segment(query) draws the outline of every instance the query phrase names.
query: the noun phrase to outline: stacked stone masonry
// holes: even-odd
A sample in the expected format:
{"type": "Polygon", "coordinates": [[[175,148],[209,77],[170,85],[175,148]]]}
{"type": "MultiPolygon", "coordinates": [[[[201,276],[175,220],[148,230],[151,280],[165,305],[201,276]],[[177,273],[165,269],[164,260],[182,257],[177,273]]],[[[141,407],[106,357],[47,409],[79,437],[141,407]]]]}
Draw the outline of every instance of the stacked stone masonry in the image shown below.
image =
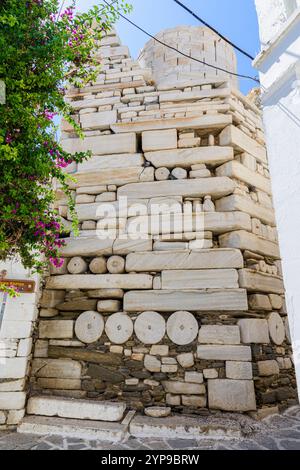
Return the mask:
{"type": "MultiPolygon", "coordinates": [[[[141,411],[150,406],[168,407],[179,413],[207,414],[216,410],[246,412],[277,406],[281,409],[295,403],[297,395],[271,189],[260,111],[224,77],[193,75],[189,78],[176,75],[161,84],[153,79],[152,71],[135,62],[112,30],[99,51],[103,66],[96,83],[81,90],[70,89],[67,98],[74,111],[74,117],[86,135],[81,141],[67,122],[62,122],[62,142],[67,151],[92,150],[92,158],[68,169],[77,180],[70,182],[81,229],[78,238],[71,232],[62,251],[64,262],[61,268],[50,268],[40,302],[39,321],[35,340],[30,378],[31,394],[123,402],[131,409],[141,411]]],[[[56,205],[66,230],[70,230],[71,219],[63,192],[57,187],[56,205]]],[[[17,359],[12,358],[9,370],[17,368],[17,359]]],[[[8,372],[4,378],[18,380],[8,372]]]]}

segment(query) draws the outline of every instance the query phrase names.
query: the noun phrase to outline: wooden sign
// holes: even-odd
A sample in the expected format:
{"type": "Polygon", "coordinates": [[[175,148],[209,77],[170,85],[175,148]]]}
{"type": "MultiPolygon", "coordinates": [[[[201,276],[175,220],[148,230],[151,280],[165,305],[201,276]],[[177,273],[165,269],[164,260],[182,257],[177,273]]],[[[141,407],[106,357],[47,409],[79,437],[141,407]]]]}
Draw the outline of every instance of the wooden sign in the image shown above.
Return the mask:
{"type": "Polygon", "coordinates": [[[26,280],[3,279],[0,278],[0,292],[1,290],[1,284],[5,286],[13,288],[18,292],[22,294],[33,293],[34,293],[35,289],[35,283],[34,281],[26,280]]]}

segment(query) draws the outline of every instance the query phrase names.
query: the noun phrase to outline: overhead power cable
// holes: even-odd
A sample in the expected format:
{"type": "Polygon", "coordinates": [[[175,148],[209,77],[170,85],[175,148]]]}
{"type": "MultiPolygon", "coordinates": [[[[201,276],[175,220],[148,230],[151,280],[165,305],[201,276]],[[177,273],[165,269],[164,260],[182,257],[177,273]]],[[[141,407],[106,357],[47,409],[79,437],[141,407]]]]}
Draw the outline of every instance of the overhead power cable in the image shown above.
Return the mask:
{"type": "MultiPolygon", "coordinates": [[[[187,58],[202,64],[210,68],[221,71],[230,75],[249,80],[253,81],[256,83],[260,84],[260,81],[256,78],[251,76],[239,74],[235,72],[227,70],[223,68],[206,62],[196,58],[181,51],[170,45],[165,43],[139,26],[128,18],[120,13],[118,15],[128,22],[133,26],[160,44],[170,49],[187,58]]],[[[105,0],[102,1],[109,6],[113,6],[110,4],[105,0]]]]}
{"type": "Polygon", "coordinates": [[[225,41],[238,51],[253,61],[255,58],[247,52],[228,39],[217,30],[200,17],[188,7],[178,0],[173,0],[174,2],[180,6],[186,11],[192,15],[195,18],[214,32],[219,36],[225,41]]]}

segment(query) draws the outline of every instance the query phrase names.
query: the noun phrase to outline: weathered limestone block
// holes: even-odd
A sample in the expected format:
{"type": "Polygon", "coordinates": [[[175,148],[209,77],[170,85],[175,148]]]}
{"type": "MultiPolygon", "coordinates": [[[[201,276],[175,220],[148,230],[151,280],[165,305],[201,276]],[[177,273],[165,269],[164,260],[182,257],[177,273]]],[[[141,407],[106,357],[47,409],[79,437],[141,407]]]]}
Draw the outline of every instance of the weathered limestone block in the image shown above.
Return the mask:
{"type": "Polygon", "coordinates": [[[153,373],[162,371],[161,370],[161,361],[154,356],[150,355],[145,355],[144,362],[144,366],[149,372],[153,372],[153,373]]]}
{"type": "Polygon", "coordinates": [[[101,106],[111,105],[116,104],[120,102],[120,98],[111,96],[112,97],[94,98],[89,98],[81,100],[73,101],[72,102],[72,108],[75,110],[79,110],[87,108],[97,108],[101,106]]]}
{"type": "Polygon", "coordinates": [[[5,380],[4,382],[0,382],[0,391],[3,392],[19,391],[23,391],[25,387],[25,383],[26,379],[24,378],[20,378],[22,379],[10,380],[5,380]]]}
{"type": "MultiPolygon", "coordinates": [[[[173,91],[169,91],[166,93],[160,93],[160,103],[175,102],[173,103],[180,102],[184,102],[191,101],[193,102],[207,98],[224,98],[230,96],[230,90],[227,88],[219,88],[215,89],[207,89],[187,91],[183,92],[173,91]]],[[[191,86],[191,83],[186,83],[186,87],[191,86]]],[[[169,83],[168,90],[172,87],[169,83]]],[[[181,87],[184,88],[184,86],[181,87]]]]}
{"type": "Polygon", "coordinates": [[[101,337],[104,330],[104,321],[103,317],[99,313],[92,311],[88,311],[81,314],[77,319],[75,325],[75,332],[76,336],[80,341],[84,343],[89,344],[96,342],[101,337]]]}
{"type": "Polygon", "coordinates": [[[43,292],[42,296],[40,300],[40,306],[43,308],[51,309],[55,307],[64,300],[65,296],[65,291],[50,290],[44,289],[43,292]]]}
{"type": "Polygon", "coordinates": [[[200,359],[211,360],[230,361],[244,361],[248,362],[251,361],[251,348],[247,346],[243,346],[217,345],[201,345],[197,347],[197,357],[200,359]]]}
{"type": "Polygon", "coordinates": [[[194,165],[203,164],[214,166],[220,165],[229,161],[233,160],[234,156],[233,149],[230,147],[198,147],[200,148],[169,150],[161,150],[154,152],[149,152],[145,153],[146,160],[152,163],[155,168],[165,167],[171,169],[179,166],[188,169],[194,165]]]}
{"type": "Polygon", "coordinates": [[[98,195],[102,193],[107,191],[108,189],[106,185],[95,185],[97,186],[80,187],[76,189],[76,194],[81,194],[98,195]]]}
{"type": "Polygon", "coordinates": [[[142,147],[144,152],[159,150],[177,149],[177,132],[175,128],[170,130],[156,131],[147,131],[142,133],[142,147]]]}
{"type": "Polygon", "coordinates": [[[119,155],[108,155],[94,156],[89,159],[78,164],[78,173],[85,173],[89,172],[102,170],[107,169],[112,169],[136,167],[142,166],[145,160],[141,154],[121,154],[119,155]]]}
{"type": "Polygon", "coordinates": [[[262,292],[269,293],[284,294],[284,287],[283,283],[282,278],[274,276],[270,276],[264,273],[254,271],[247,269],[243,269],[239,271],[239,283],[240,287],[244,288],[252,292],[262,292]]]}
{"type": "Polygon", "coordinates": [[[137,337],[143,344],[157,344],[162,340],[165,335],[166,329],[166,323],[164,318],[156,312],[152,311],[147,311],[139,315],[136,320],[134,326],[134,330],[137,337]]]}
{"type": "Polygon", "coordinates": [[[110,127],[115,134],[126,134],[132,132],[140,133],[146,131],[152,131],[170,129],[204,129],[205,131],[222,129],[232,123],[232,116],[219,114],[215,115],[203,115],[199,117],[184,117],[159,120],[158,119],[152,120],[139,121],[128,123],[122,123],[112,124],[110,127]]]}
{"type": "Polygon", "coordinates": [[[153,345],[150,350],[150,354],[156,356],[154,355],[162,356],[160,357],[168,356],[169,352],[169,346],[167,345],[153,345]]]}
{"type": "Polygon", "coordinates": [[[118,255],[128,255],[129,253],[146,252],[151,252],[153,243],[152,239],[150,237],[147,239],[143,239],[139,240],[131,239],[124,240],[120,239],[116,239],[113,244],[113,254],[118,255]]]}
{"type": "Polygon", "coordinates": [[[230,379],[239,380],[252,380],[253,378],[252,363],[250,362],[227,361],[226,361],[226,378],[230,379]]]}
{"type": "Polygon", "coordinates": [[[82,114],[80,117],[80,122],[82,129],[87,130],[95,130],[93,129],[105,130],[110,128],[110,125],[117,122],[117,110],[112,110],[110,111],[98,112],[94,113],[82,114]]]}
{"type": "Polygon", "coordinates": [[[210,344],[229,345],[233,345],[240,344],[240,332],[238,326],[216,325],[203,325],[200,329],[198,339],[198,343],[203,344],[210,344]]]}
{"type": "MultiPolygon", "coordinates": [[[[55,346],[49,346],[48,354],[51,359],[72,359],[78,361],[82,361],[87,362],[93,364],[99,364],[102,366],[117,366],[121,365],[122,361],[120,355],[109,353],[103,353],[99,351],[88,348],[79,348],[71,346],[67,347],[55,346]]],[[[87,371],[87,375],[90,375],[90,371],[87,371]]],[[[111,369],[111,375],[113,372],[111,369]]]]}
{"type": "Polygon", "coordinates": [[[239,250],[231,249],[217,249],[213,250],[203,250],[200,252],[180,251],[174,252],[150,252],[130,253],[126,259],[126,272],[142,272],[146,271],[153,272],[158,272],[166,270],[186,270],[213,269],[236,268],[242,268],[244,264],[242,255],[239,250]]]}
{"type": "Polygon", "coordinates": [[[179,270],[175,271],[171,270],[162,272],[162,289],[178,289],[182,290],[197,289],[212,289],[216,288],[217,289],[238,288],[238,275],[237,271],[232,269],[206,270],[197,270],[185,271],[179,270]]]}
{"type": "Polygon", "coordinates": [[[164,388],[167,393],[177,394],[192,395],[205,395],[206,392],[205,385],[201,384],[183,382],[171,381],[164,381],[163,384],[164,388]]]}
{"type": "Polygon", "coordinates": [[[194,408],[206,408],[207,404],[207,398],[203,396],[192,396],[182,395],[182,405],[194,408]]]}
{"type": "Polygon", "coordinates": [[[168,336],[172,342],[176,344],[181,346],[190,344],[194,341],[198,334],[198,323],[196,319],[190,312],[183,311],[179,311],[172,314],[169,318],[167,322],[167,332],[168,336]]]}
{"type": "Polygon", "coordinates": [[[58,310],[66,312],[75,312],[84,311],[95,310],[97,301],[93,299],[83,298],[78,298],[80,299],[76,299],[63,302],[63,303],[57,306],[58,310]]]}
{"type": "Polygon", "coordinates": [[[97,303],[97,311],[100,312],[107,314],[110,313],[115,313],[119,311],[121,307],[121,302],[118,300],[112,299],[108,299],[106,300],[102,300],[97,303]]]}
{"type": "Polygon", "coordinates": [[[249,306],[251,310],[262,311],[270,311],[272,310],[272,306],[268,295],[256,294],[252,294],[254,295],[250,295],[248,300],[249,302],[249,306]]]}
{"type": "Polygon", "coordinates": [[[63,140],[61,144],[62,144],[64,150],[70,153],[91,151],[93,155],[103,155],[127,153],[136,153],[137,147],[136,135],[133,133],[129,133],[122,135],[111,135],[87,137],[83,140],[78,138],[63,140]]]}
{"type": "Polygon", "coordinates": [[[100,171],[85,172],[81,173],[76,173],[76,182],[72,182],[68,185],[73,188],[96,185],[109,185],[109,184],[121,186],[131,183],[137,183],[139,182],[144,169],[138,165],[137,167],[119,168],[108,169],[104,169],[100,171]]]}
{"type": "Polygon", "coordinates": [[[246,167],[237,161],[232,161],[225,164],[216,169],[216,176],[223,177],[227,176],[228,177],[235,178],[268,194],[271,195],[272,193],[271,183],[269,179],[257,173],[250,170],[246,167]]]}
{"type": "Polygon", "coordinates": [[[202,384],[204,380],[203,378],[203,374],[198,372],[190,371],[192,372],[185,372],[185,382],[202,384]]]}
{"type": "Polygon", "coordinates": [[[163,418],[168,417],[171,413],[171,408],[169,407],[148,407],[143,411],[145,411],[145,415],[154,418],[163,418]]]}
{"type": "Polygon", "coordinates": [[[96,289],[94,290],[89,290],[87,293],[89,298],[94,299],[123,299],[124,295],[124,293],[123,289],[96,289]]]}
{"type": "Polygon", "coordinates": [[[231,125],[224,129],[221,133],[219,137],[219,141],[221,146],[232,146],[239,151],[248,153],[254,156],[258,160],[263,163],[267,163],[267,156],[266,149],[256,141],[248,136],[243,132],[236,127],[231,125]]]}
{"type": "Polygon", "coordinates": [[[235,185],[233,181],[227,177],[223,178],[214,177],[212,178],[197,179],[189,181],[183,180],[142,183],[135,183],[126,185],[118,189],[118,197],[122,196],[126,196],[130,199],[140,199],[145,197],[146,194],[148,198],[171,196],[196,197],[203,197],[209,194],[216,198],[222,197],[232,193],[234,190],[235,185]]]}
{"type": "Polygon", "coordinates": [[[253,381],[249,380],[236,380],[221,379],[217,380],[208,380],[208,390],[209,408],[227,411],[256,411],[256,401],[253,381]]]}
{"type": "Polygon", "coordinates": [[[268,323],[270,336],[273,342],[278,346],[279,346],[284,342],[285,338],[285,327],[283,321],[281,317],[277,312],[274,312],[269,315],[268,319],[268,323]]]}
{"type": "Polygon", "coordinates": [[[49,321],[43,320],[39,324],[39,339],[49,339],[51,338],[56,339],[62,338],[61,339],[73,338],[74,322],[71,320],[53,320],[49,321]]]}
{"type": "Polygon", "coordinates": [[[132,289],[151,289],[153,280],[152,275],[142,274],[123,274],[119,275],[106,274],[102,275],[67,275],[51,277],[47,279],[46,284],[47,288],[54,289],[61,289],[63,288],[72,290],[75,289],[102,289],[109,288],[132,289]]]}
{"type": "Polygon", "coordinates": [[[32,363],[32,369],[31,374],[36,377],[51,378],[79,379],[81,378],[81,373],[82,367],[80,362],[75,361],[67,359],[40,359],[34,359],[32,363]]]}
{"type": "Polygon", "coordinates": [[[26,396],[26,392],[13,392],[9,391],[11,392],[0,392],[0,409],[5,410],[19,410],[24,408],[25,406],[26,396]]]}
{"type": "Polygon", "coordinates": [[[273,360],[269,360],[265,361],[259,361],[257,362],[258,370],[260,376],[264,376],[266,377],[274,375],[279,375],[280,373],[279,365],[278,365],[277,361],[273,360]]]}
{"type": "Polygon", "coordinates": [[[47,416],[57,416],[67,418],[101,421],[108,421],[112,422],[122,420],[126,407],[126,403],[114,402],[116,403],[84,400],[75,400],[58,397],[41,397],[36,396],[29,399],[27,407],[27,413],[29,414],[47,416]]]}
{"type": "Polygon", "coordinates": [[[184,368],[188,368],[193,367],[194,363],[194,357],[193,353],[182,353],[177,356],[177,360],[180,365],[184,368]]]}
{"type": "Polygon", "coordinates": [[[242,342],[247,344],[254,343],[269,344],[270,342],[268,324],[267,320],[261,319],[241,319],[238,323],[240,329],[242,342]]]}
{"type": "Polygon", "coordinates": [[[220,246],[224,248],[237,248],[243,250],[249,250],[255,253],[272,258],[279,259],[280,255],[278,244],[275,243],[256,236],[256,235],[242,230],[222,235],[219,238],[220,246]]]}
{"type": "Polygon", "coordinates": [[[227,212],[223,213],[217,212],[208,212],[204,213],[183,215],[176,213],[172,215],[168,214],[145,216],[141,216],[129,218],[127,223],[126,230],[128,234],[136,234],[136,227],[140,227],[142,234],[149,234],[153,235],[181,233],[188,230],[192,232],[209,231],[216,233],[221,233],[240,230],[251,230],[251,219],[249,215],[241,212],[227,212]]]}
{"type": "Polygon", "coordinates": [[[43,389],[66,390],[81,390],[81,380],[79,379],[71,379],[49,378],[38,378],[37,381],[38,386],[43,389]]]}
{"type": "Polygon", "coordinates": [[[60,249],[61,255],[65,257],[71,258],[75,256],[84,256],[89,257],[105,255],[112,255],[112,250],[113,240],[109,239],[102,240],[97,238],[68,238],[70,239],[65,239],[66,245],[60,249]]]}
{"type": "Polygon", "coordinates": [[[240,311],[247,311],[248,305],[246,291],[242,289],[229,290],[223,290],[219,290],[195,291],[196,290],[186,291],[172,291],[168,290],[160,291],[144,291],[146,292],[135,291],[127,292],[124,297],[124,310],[131,312],[138,312],[146,309],[161,312],[172,312],[179,309],[186,309],[190,311],[229,311],[233,310],[240,311]]]}
{"type": "Polygon", "coordinates": [[[119,312],[109,316],[105,326],[105,331],[108,337],[113,343],[118,344],[123,344],[127,342],[131,337],[133,333],[133,323],[130,317],[123,312],[119,312]]]}
{"type": "Polygon", "coordinates": [[[0,364],[0,379],[21,379],[26,376],[27,367],[28,361],[26,357],[21,357],[17,358],[5,358],[5,362],[0,364]]]}
{"type": "Polygon", "coordinates": [[[248,199],[240,195],[235,194],[218,200],[216,202],[216,207],[217,211],[221,212],[232,211],[238,211],[245,212],[255,218],[259,219],[263,222],[272,226],[276,226],[275,218],[275,214],[273,209],[267,208],[248,199]]]}
{"type": "Polygon", "coordinates": [[[269,300],[271,304],[271,307],[276,310],[280,310],[283,306],[283,298],[280,296],[276,294],[270,294],[269,296],[269,300]]]}

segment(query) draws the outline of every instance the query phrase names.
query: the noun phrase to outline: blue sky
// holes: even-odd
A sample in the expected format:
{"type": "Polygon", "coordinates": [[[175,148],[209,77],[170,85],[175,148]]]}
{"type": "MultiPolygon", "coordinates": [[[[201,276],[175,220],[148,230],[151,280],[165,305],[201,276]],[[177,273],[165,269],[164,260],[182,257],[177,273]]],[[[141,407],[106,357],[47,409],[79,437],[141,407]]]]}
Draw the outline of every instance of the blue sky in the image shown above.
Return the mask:
{"type": "MultiPolygon", "coordinates": [[[[259,43],[257,17],[254,4],[254,0],[181,0],[183,2],[205,20],[238,45],[254,56],[259,52],[260,47],[259,43]]],[[[156,34],[163,29],[173,27],[180,25],[199,25],[199,22],[186,12],[172,0],[127,0],[133,5],[134,9],[130,17],[133,21],[152,34],[156,34]]],[[[132,55],[136,58],[139,52],[148,39],[144,34],[136,29],[125,21],[121,19],[117,25],[117,29],[124,45],[128,45],[131,51],[132,55]]],[[[252,68],[251,61],[239,53],[237,53],[239,66],[239,73],[246,75],[257,76],[257,71],[252,68]]],[[[246,94],[256,83],[241,78],[240,83],[240,88],[246,94]]],[[[80,9],[85,9],[94,4],[101,3],[101,0],[78,0],[78,5],[80,9]]]]}

